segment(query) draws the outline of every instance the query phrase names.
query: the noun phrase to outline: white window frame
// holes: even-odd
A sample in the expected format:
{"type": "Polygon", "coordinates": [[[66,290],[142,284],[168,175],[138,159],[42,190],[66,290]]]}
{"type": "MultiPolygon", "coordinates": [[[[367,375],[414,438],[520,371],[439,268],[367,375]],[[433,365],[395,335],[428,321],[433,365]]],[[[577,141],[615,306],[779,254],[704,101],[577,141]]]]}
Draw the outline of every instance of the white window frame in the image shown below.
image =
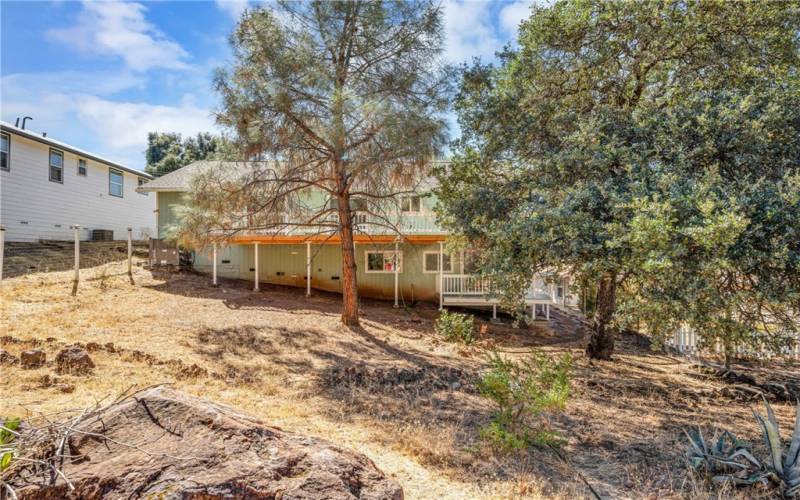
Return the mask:
{"type": "MultiPolygon", "coordinates": [[[[424,251],[423,254],[423,274],[439,274],[438,264],[439,265],[438,259],[439,255],[439,251],[424,251]],[[433,270],[428,270],[426,266],[427,266],[427,256],[432,254],[437,256],[437,268],[433,270]]],[[[449,269],[445,269],[443,264],[442,267],[442,272],[452,274],[454,266],[454,258],[452,254],[446,253],[441,254],[449,258],[449,269]]]]}
{"type": "MultiPolygon", "coordinates": [[[[11,137],[9,133],[1,132],[0,137],[4,138],[6,142],[7,149],[3,151],[0,146],[0,152],[5,153],[6,157],[6,163],[5,167],[0,166],[0,170],[10,171],[11,147],[11,137]]],[[[0,144],[2,144],[2,141],[0,141],[0,144]]]]}
{"type": "Polygon", "coordinates": [[[88,173],[88,164],[86,160],[80,157],[77,161],[77,175],[85,177],[87,177],[88,173]],[[81,166],[83,166],[83,173],[81,173],[81,166]]]}
{"type": "MultiPolygon", "coordinates": [[[[387,254],[391,256],[395,254],[395,250],[367,250],[365,253],[365,266],[364,264],[365,273],[374,274],[394,274],[395,270],[388,270],[384,269],[380,270],[369,270],[369,256],[372,254],[383,254],[384,268],[387,260],[391,261],[391,257],[386,257],[387,254]]],[[[397,252],[398,262],[397,274],[402,274],[403,270],[403,250],[397,252]]]]}
{"type": "Polygon", "coordinates": [[[399,206],[400,212],[403,214],[418,214],[422,213],[423,204],[422,201],[422,196],[418,195],[410,195],[408,196],[401,196],[399,206]],[[418,209],[414,211],[412,205],[413,205],[412,201],[415,197],[418,201],[418,209]],[[408,201],[408,210],[404,209],[403,206],[405,201],[408,201]]]}
{"type": "Polygon", "coordinates": [[[109,195],[114,197],[123,198],[124,194],[124,173],[120,170],[109,168],[108,184],[108,188],[109,195]],[[122,180],[119,184],[120,188],[120,194],[118,195],[113,193],[111,188],[112,184],[116,185],[117,183],[112,183],[112,174],[118,174],[122,180]]]}
{"type": "Polygon", "coordinates": [[[48,175],[49,181],[57,183],[63,184],[64,180],[64,164],[65,156],[63,151],[53,148],[49,148],[48,157],[48,175]],[[61,158],[61,165],[57,166],[52,163],[52,158],[54,153],[61,158]],[[60,179],[53,179],[53,173],[54,169],[60,170],[60,179]]]}

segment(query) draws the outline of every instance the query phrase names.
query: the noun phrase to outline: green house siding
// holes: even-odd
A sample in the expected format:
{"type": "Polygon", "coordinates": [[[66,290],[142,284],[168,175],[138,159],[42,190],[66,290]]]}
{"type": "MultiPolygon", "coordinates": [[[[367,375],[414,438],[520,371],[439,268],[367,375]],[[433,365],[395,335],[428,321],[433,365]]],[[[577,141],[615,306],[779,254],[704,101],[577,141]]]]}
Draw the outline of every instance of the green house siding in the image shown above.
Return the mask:
{"type": "Polygon", "coordinates": [[[177,221],[177,216],[174,209],[184,203],[184,193],[178,192],[156,192],[158,215],[158,239],[166,238],[166,229],[177,221]]]}
{"type": "MultiPolygon", "coordinates": [[[[259,282],[264,283],[302,287],[306,287],[306,244],[259,244],[259,282]]],[[[412,244],[404,243],[398,246],[403,256],[402,269],[398,277],[398,291],[401,302],[428,301],[438,301],[438,273],[424,273],[424,252],[439,252],[439,244],[412,244]]],[[[358,243],[356,247],[357,279],[360,294],[366,297],[394,299],[394,273],[374,273],[366,271],[366,252],[371,251],[394,251],[394,244],[374,244],[358,243]]],[[[312,288],[333,292],[341,292],[342,263],[340,246],[336,244],[321,245],[311,244],[312,262],[312,288]]],[[[217,247],[217,272],[220,277],[255,280],[255,244],[236,244],[217,247]]],[[[421,200],[422,214],[403,214],[401,228],[409,234],[441,234],[442,230],[436,223],[432,210],[437,201],[429,195],[421,200]]],[[[177,222],[176,208],[185,203],[185,194],[180,192],[157,192],[158,222],[159,238],[167,238],[167,228],[177,222]]],[[[195,250],[194,267],[201,272],[212,273],[212,248],[195,250]]],[[[322,202],[324,197],[318,193],[310,193],[309,197],[322,202]]],[[[454,258],[452,272],[458,272],[460,267],[454,258]]],[[[381,228],[380,233],[388,232],[381,228]]]]}
{"type": "MultiPolygon", "coordinates": [[[[259,244],[259,282],[264,283],[302,287],[306,287],[306,245],[259,244]]],[[[438,301],[438,273],[424,273],[423,260],[425,252],[438,252],[438,244],[428,245],[400,244],[399,249],[402,253],[402,271],[398,273],[398,289],[400,301],[410,303],[417,301],[438,301]]],[[[394,244],[356,244],[357,280],[360,294],[365,297],[394,299],[394,272],[374,273],[366,271],[366,254],[370,251],[394,251],[394,244]]],[[[311,244],[312,264],[312,289],[341,293],[341,251],[338,245],[323,245],[311,244]]],[[[217,273],[222,277],[255,280],[255,244],[220,246],[217,253],[217,273]]],[[[203,272],[212,273],[212,253],[211,248],[195,252],[195,268],[203,272]]],[[[458,272],[459,267],[454,259],[454,272],[458,272]]]]}

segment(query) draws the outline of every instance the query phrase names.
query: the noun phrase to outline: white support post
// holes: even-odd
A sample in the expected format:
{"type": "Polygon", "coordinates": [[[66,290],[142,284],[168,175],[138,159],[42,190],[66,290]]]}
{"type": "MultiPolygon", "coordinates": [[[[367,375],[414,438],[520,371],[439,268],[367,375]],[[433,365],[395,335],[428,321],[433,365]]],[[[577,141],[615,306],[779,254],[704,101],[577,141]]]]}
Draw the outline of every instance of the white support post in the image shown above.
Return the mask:
{"type": "Polygon", "coordinates": [[[546,304],[545,306],[545,310],[546,318],[549,322],[550,318],[550,304],[546,304]]]}
{"type": "Polygon", "coordinates": [[[306,296],[309,297],[311,296],[311,273],[312,269],[311,252],[311,243],[307,241],[306,247],[307,245],[307,271],[306,296]]]}
{"type": "Polygon", "coordinates": [[[464,274],[465,254],[466,253],[462,250],[460,253],[460,274],[464,274]]]}
{"type": "Polygon", "coordinates": [[[497,319],[497,305],[495,304],[493,304],[493,312],[492,319],[495,320],[497,319]]]}
{"type": "Polygon", "coordinates": [[[395,252],[394,257],[394,307],[397,308],[399,307],[399,263],[400,265],[399,256],[399,244],[397,240],[395,240],[394,251],[395,252]]]}
{"type": "Polygon", "coordinates": [[[439,244],[438,269],[439,279],[440,297],[440,301],[439,308],[441,311],[443,308],[443,298],[444,294],[443,287],[443,242],[440,241],[439,244]]]}
{"type": "Polygon", "coordinates": [[[72,227],[74,231],[74,272],[73,287],[72,294],[76,296],[79,282],[80,256],[80,244],[79,233],[80,225],[73,225],[72,227]]]}
{"type": "Polygon", "coordinates": [[[4,227],[0,225],[0,281],[2,281],[3,270],[4,252],[5,229],[4,227]]]}
{"type": "Polygon", "coordinates": [[[218,243],[214,242],[212,252],[212,261],[213,259],[212,268],[212,282],[213,286],[218,286],[217,271],[217,244],[218,243]]]}
{"type": "Polygon", "coordinates": [[[127,241],[128,247],[127,245],[128,268],[128,273],[129,277],[132,277],[132,228],[128,226],[127,231],[127,241]]]}
{"type": "Polygon", "coordinates": [[[532,321],[535,321],[536,319],[536,305],[534,302],[531,307],[532,307],[532,321]]]}
{"type": "Polygon", "coordinates": [[[255,241],[254,248],[255,272],[254,281],[254,291],[259,291],[259,243],[255,241]]]}

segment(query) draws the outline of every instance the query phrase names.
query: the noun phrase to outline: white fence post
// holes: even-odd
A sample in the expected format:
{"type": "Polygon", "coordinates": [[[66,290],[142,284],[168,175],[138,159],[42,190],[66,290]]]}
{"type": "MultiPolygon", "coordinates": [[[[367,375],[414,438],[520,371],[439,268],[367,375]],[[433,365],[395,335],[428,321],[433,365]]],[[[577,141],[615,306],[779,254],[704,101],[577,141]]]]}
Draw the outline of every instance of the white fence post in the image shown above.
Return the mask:
{"type": "Polygon", "coordinates": [[[128,226],[127,231],[127,247],[128,269],[128,274],[132,279],[132,228],[128,226]]]}
{"type": "Polygon", "coordinates": [[[76,295],[78,287],[79,281],[80,257],[80,244],[79,233],[80,225],[73,225],[72,227],[74,231],[74,274],[72,296],[76,295]]]}
{"type": "Polygon", "coordinates": [[[4,252],[5,229],[4,227],[0,225],[0,281],[2,281],[3,272],[4,252]]]}

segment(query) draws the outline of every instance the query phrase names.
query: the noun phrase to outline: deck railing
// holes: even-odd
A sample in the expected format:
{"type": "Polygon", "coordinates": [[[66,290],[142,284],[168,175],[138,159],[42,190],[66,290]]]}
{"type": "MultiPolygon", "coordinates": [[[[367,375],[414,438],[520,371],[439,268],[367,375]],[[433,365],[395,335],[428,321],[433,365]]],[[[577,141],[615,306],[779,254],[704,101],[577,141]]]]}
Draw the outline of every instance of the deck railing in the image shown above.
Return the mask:
{"type": "MultiPolygon", "coordinates": [[[[464,274],[444,274],[441,278],[441,290],[443,298],[450,297],[467,297],[488,296],[497,290],[490,279],[482,277],[478,275],[464,274]]],[[[525,299],[542,301],[543,300],[549,300],[555,304],[559,303],[556,285],[544,282],[541,278],[536,278],[525,293],[525,299]]]]}
{"type": "Polygon", "coordinates": [[[489,295],[492,290],[492,284],[490,280],[476,275],[456,274],[446,274],[442,276],[442,291],[443,295],[472,296],[489,295]]]}
{"type": "MultiPolygon", "coordinates": [[[[445,234],[444,230],[438,225],[435,215],[426,215],[406,214],[394,216],[388,215],[384,218],[361,212],[354,212],[353,221],[356,231],[367,234],[393,234],[397,233],[406,234],[445,234]]],[[[276,224],[268,229],[253,229],[243,232],[247,234],[308,234],[317,232],[319,228],[313,227],[295,226],[289,223],[293,221],[304,221],[305,217],[292,217],[286,214],[272,214],[264,224],[276,224]]],[[[317,222],[325,222],[334,223],[338,222],[338,214],[332,213],[317,222]]],[[[257,221],[250,224],[256,225],[257,221]]]]}

